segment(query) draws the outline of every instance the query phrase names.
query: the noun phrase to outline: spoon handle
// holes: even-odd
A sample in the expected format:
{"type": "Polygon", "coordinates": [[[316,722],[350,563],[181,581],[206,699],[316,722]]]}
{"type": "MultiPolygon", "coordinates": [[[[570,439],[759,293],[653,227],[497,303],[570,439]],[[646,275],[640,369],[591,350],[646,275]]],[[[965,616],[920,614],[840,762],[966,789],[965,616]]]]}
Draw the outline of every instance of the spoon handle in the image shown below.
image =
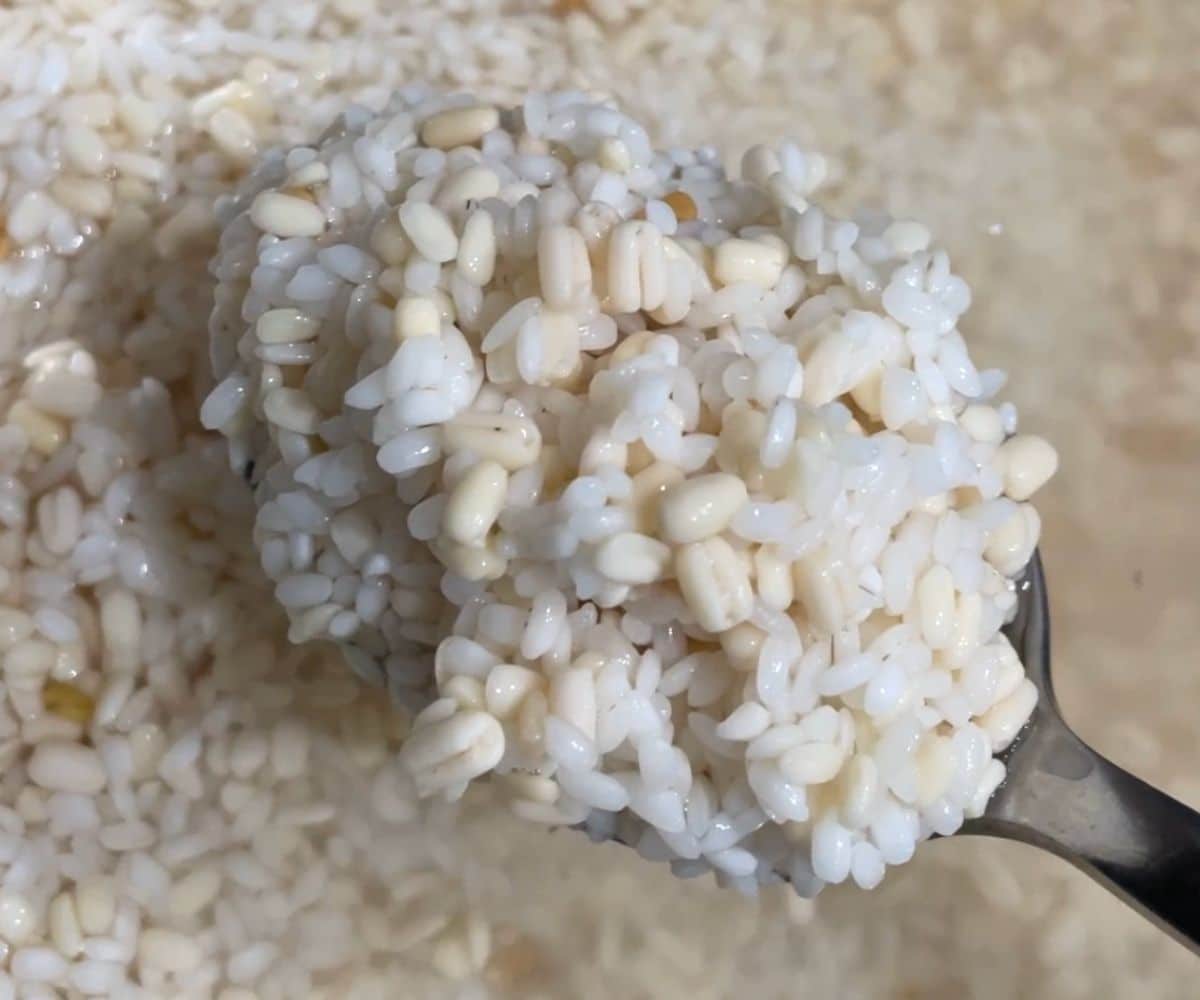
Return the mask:
{"type": "Polygon", "coordinates": [[[1080,740],[1050,706],[1039,704],[1036,722],[1008,762],[1010,776],[1019,774],[1020,780],[1011,780],[998,790],[984,817],[968,825],[971,831],[1018,840],[1052,851],[1083,870],[1196,953],[1200,955],[1200,814],[1113,764],[1080,740]]]}

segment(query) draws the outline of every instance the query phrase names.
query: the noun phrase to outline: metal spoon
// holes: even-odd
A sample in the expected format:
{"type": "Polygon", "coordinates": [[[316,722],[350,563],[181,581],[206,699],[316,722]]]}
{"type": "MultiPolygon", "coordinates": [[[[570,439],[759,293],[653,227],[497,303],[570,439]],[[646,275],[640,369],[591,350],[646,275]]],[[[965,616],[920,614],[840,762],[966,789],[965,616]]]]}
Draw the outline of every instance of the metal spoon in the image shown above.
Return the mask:
{"type": "MultiPolygon", "coordinates": [[[[991,799],[982,818],[967,821],[959,832],[1021,841],[1052,852],[1074,864],[1194,952],[1200,955],[1200,814],[1108,761],[1078,738],[1062,719],[1051,685],[1049,615],[1045,579],[1040,557],[1036,551],[1018,584],[1019,602],[1016,616],[1005,631],[1041,694],[1034,714],[1013,743],[1002,755],[1008,776],[991,799]]],[[[619,827],[602,832],[588,830],[591,837],[631,845],[637,841],[619,827]]]]}
{"type": "Polygon", "coordinates": [[[1051,684],[1049,615],[1046,585],[1040,558],[1036,552],[1019,585],[1019,611],[1006,631],[1041,695],[1032,717],[1017,740],[1003,755],[1009,774],[988,804],[985,815],[964,825],[962,832],[1009,838],[1049,850],[1075,865],[1196,953],[1200,955],[1200,814],[1111,763],[1077,737],[1062,718],[1051,684]]]}

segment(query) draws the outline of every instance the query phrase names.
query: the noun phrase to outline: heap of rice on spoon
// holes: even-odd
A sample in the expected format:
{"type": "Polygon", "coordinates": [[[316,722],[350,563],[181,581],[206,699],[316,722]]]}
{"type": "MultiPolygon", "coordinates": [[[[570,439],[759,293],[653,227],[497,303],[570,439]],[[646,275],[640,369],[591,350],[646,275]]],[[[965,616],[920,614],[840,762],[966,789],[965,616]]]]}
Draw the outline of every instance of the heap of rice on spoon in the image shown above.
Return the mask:
{"type": "Polygon", "coordinates": [[[1000,629],[1016,605],[1013,583],[1037,545],[1041,522],[1029,500],[1054,472],[1058,456],[1043,438],[1017,433],[1015,408],[996,400],[1003,374],[975,369],[957,326],[971,294],[923,225],[872,214],[838,220],[811,201],[826,162],[789,144],[750,148],[734,178],[710,148],[653,150],[644,128],[614,106],[577,93],[534,94],[511,110],[415,87],[399,92],[381,114],[353,107],[317,143],[271,154],[223,207],[211,354],[217,384],[201,410],[256,490],[256,544],[298,641],[333,640],[356,669],[417,712],[402,756],[423,794],[458,798],[472,780],[494,773],[523,818],[620,836],[685,876],[710,871],[743,889],[786,875],[803,894],[849,878],[868,889],[933,833],[948,835],[981,810],[1005,774],[996,758],[1030,716],[1037,693],[1000,629]]]}

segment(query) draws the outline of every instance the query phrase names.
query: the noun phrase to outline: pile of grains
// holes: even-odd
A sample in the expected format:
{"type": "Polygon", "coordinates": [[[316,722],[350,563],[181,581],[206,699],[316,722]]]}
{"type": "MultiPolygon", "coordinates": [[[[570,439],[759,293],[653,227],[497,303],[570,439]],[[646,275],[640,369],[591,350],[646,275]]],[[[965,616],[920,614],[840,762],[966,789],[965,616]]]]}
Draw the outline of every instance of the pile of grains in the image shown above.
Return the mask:
{"type": "Polygon", "coordinates": [[[1058,456],[1042,438],[1017,432],[1014,408],[993,402],[1004,377],[974,368],[957,327],[971,296],[924,226],[867,213],[842,221],[810,201],[826,162],[789,144],[751,146],[731,179],[712,148],[653,150],[641,123],[576,91],[531,95],[512,110],[415,86],[399,92],[379,115],[352,108],[314,145],[271,153],[222,209],[211,354],[217,383],[200,411],[204,426],[228,435],[233,462],[255,485],[255,542],[296,641],[333,639],[360,673],[420,710],[401,757],[421,794],[459,799],[472,779],[493,771],[503,777],[516,815],[547,825],[584,824],[596,838],[614,834],[687,876],[710,871],[746,889],[784,874],[803,895],[848,878],[869,889],[931,834],[949,835],[981,811],[1006,772],[997,759],[1033,711],[1037,693],[1000,628],[1016,607],[1014,582],[1037,544],[1041,521],[1028,500],[1053,474],[1058,456]]]}
{"type": "Polygon", "coordinates": [[[1012,396],[1053,431],[1074,466],[1044,501],[1062,691],[1072,716],[1103,750],[1193,803],[1195,672],[1174,668],[1195,650],[1196,560],[1195,393],[1200,392],[1196,156],[1197,8],[1186,0],[937,3],[864,0],[801,9],[790,0],[416,0],[394,5],[373,0],[16,0],[0,9],[0,999],[347,998],[704,998],[793,995],[1174,998],[1191,994],[1192,958],[1066,866],[1020,847],[956,836],[920,852],[871,893],[831,890],[812,903],[779,886],[749,900],[572,834],[548,835],[513,816],[500,780],[474,782],[459,803],[423,798],[398,758],[409,724],[387,696],[356,680],[330,643],[294,644],[252,541],[255,511],[241,474],[230,474],[225,439],[202,428],[196,414],[212,388],[207,332],[220,223],[213,210],[269,148],[311,143],[353,101],[376,112],[409,80],[475,93],[497,108],[516,107],[527,93],[571,88],[620,97],[661,149],[719,139],[722,163],[733,166],[750,143],[795,135],[830,154],[823,199],[842,210],[883,200],[897,213],[931,219],[977,291],[970,322],[974,355],[1021,365],[1012,396]],[[1115,525],[1153,523],[1156,543],[1115,525]]]}

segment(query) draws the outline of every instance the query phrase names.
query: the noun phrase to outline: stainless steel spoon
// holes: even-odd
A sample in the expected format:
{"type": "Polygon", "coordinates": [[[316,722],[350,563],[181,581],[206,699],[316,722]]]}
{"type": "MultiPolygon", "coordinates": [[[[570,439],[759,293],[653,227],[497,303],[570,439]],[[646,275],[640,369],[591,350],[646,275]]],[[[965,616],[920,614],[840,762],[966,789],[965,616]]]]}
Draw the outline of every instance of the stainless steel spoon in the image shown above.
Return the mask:
{"type": "Polygon", "coordinates": [[[983,817],[966,823],[961,832],[1008,838],[1049,850],[1078,867],[1196,953],[1200,955],[1200,814],[1111,763],[1077,737],[1062,718],[1051,684],[1049,614],[1045,578],[1039,555],[1035,554],[1019,585],[1018,613],[1006,631],[1041,696],[1029,723],[1004,755],[1008,776],[990,801],[983,817]]]}
{"type": "MultiPolygon", "coordinates": [[[[1062,718],[1051,685],[1049,613],[1045,580],[1040,557],[1036,552],[1018,584],[1018,612],[1005,631],[1041,695],[1034,713],[1015,741],[1002,754],[1008,776],[991,799],[982,818],[967,821],[959,833],[991,836],[1024,842],[1049,851],[1074,864],[1194,952],[1200,955],[1200,814],[1111,763],[1077,737],[1062,718]]],[[[599,834],[589,831],[592,838],[630,844],[619,828],[599,834]]]]}

